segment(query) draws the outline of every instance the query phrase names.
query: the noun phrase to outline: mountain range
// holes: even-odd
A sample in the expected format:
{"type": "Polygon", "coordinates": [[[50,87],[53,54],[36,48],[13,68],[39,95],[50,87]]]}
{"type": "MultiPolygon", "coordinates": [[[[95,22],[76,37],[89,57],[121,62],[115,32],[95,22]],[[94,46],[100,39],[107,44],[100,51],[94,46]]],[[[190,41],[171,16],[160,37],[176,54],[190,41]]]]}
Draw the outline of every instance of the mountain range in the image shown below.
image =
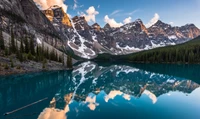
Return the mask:
{"type": "Polygon", "coordinates": [[[68,39],[67,45],[73,50],[75,54],[81,57],[89,59],[97,56],[98,54],[107,53],[114,55],[118,55],[127,54],[144,50],[152,49],[158,47],[162,47],[170,45],[174,45],[186,42],[200,35],[200,30],[193,24],[188,24],[184,26],[178,27],[174,27],[159,20],[152,26],[148,28],[146,28],[142,21],[143,20],[138,19],[133,22],[129,23],[118,28],[113,28],[107,23],[102,29],[98,23],[96,23],[90,26],[87,22],[84,17],[80,17],[76,16],[70,19],[60,6],[54,6],[44,11],[43,12],[51,22],[54,26],[58,32],[63,38],[68,39]]]}
{"type": "Polygon", "coordinates": [[[10,33],[10,26],[12,26],[15,32],[15,35],[18,37],[24,36],[25,33],[34,36],[35,42],[36,43],[39,41],[43,41],[56,48],[63,51],[68,54],[72,55],[79,58],[90,59],[96,58],[99,54],[108,53],[112,55],[124,55],[132,53],[170,45],[174,45],[186,42],[200,35],[200,30],[193,24],[188,24],[184,26],[179,27],[175,27],[158,20],[155,24],[148,28],[146,28],[142,21],[143,20],[138,19],[133,22],[124,25],[118,28],[113,28],[107,23],[103,28],[97,23],[90,26],[87,22],[83,16],[77,16],[70,18],[64,11],[61,7],[55,5],[46,10],[39,10],[35,4],[32,0],[12,0],[12,2],[7,0],[1,0],[0,3],[1,14],[0,21],[4,32],[8,34],[10,33]]]}

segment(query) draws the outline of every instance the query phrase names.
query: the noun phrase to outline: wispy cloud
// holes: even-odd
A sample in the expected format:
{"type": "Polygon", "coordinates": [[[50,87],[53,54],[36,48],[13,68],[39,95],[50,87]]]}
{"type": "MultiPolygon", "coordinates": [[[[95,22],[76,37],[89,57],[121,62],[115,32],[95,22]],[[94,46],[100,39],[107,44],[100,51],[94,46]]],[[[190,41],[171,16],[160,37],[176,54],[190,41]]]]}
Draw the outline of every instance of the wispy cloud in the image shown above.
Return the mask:
{"type": "Polygon", "coordinates": [[[130,12],[126,12],[122,10],[116,10],[111,13],[110,16],[119,16],[117,17],[122,16],[131,16],[140,11],[141,10],[138,9],[134,10],[130,12]]]}
{"type": "Polygon", "coordinates": [[[74,0],[74,4],[73,9],[76,10],[74,9],[78,8],[78,4],[77,0],[74,0]]]}
{"type": "Polygon", "coordinates": [[[113,11],[110,15],[111,16],[117,15],[119,13],[123,11],[121,10],[117,10],[113,11]]]}
{"type": "Polygon", "coordinates": [[[140,11],[141,10],[137,9],[135,10],[134,10],[130,12],[126,13],[126,15],[132,16],[134,14],[140,11]]]}
{"type": "Polygon", "coordinates": [[[75,9],[84,7],[84,5],[78,5],[78,1],[76,0],[74,0],[73,10],[77,10],[75,9]]]}

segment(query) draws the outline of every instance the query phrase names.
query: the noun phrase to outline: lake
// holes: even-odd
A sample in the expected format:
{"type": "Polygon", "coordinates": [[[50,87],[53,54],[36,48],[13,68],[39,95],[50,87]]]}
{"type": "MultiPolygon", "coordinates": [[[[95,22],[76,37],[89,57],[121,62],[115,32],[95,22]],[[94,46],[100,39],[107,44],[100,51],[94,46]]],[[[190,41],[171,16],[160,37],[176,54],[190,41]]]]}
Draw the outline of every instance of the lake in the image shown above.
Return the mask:
{"type": "Polygon", "coordinates": [[[99,62],[98,63],[92,62],[85,62],[76,65],[73,71],[55,71],[32,73],[8,76],[0,76],[0,119],[7,119],[200,119],[200,65],[186,65],[164,64],[151,64],[117,63],[115,64],[99,62]],[[23,109],[10,114],[4,117],[4,114],[25,106],[31,104],[33,104],[23,109]],[[43,100],[37,103],[32,103],[43,100]]]}

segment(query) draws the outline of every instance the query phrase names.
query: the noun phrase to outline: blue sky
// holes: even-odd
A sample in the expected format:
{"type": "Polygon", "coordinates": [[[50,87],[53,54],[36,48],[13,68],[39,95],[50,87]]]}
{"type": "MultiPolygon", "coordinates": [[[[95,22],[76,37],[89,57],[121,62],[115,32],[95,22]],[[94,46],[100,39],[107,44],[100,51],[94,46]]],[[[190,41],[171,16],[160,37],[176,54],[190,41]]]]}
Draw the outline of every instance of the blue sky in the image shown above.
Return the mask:
{"type": "MultiPolygon", "coordinates": [[[[99,23],[102,27],[106,24],[104,20],[105,16],[108,15],[109,19],[113,19],[118,23],[123,23],[123,20],[129,17],[132,17],[131,21],[133,21],[139,18],[146,24],[154,17],[154,16],[156,12],[159,16],[159,20],[160,18],[163,22],[168,23],[173,22],[173,26],[179,26],[184,25],[188,23],[194,23],[199,29],[200,27],[200,0],[87,0],[89,1],[83,0],[76,0],[76,4],[78,6],[75,10],[74,7],[73,9],[75,2],[74,0],[66,0],[64,3],[68,5],[68,9],[67,11],[70,15],[75,16],[81,13],[87,15],[86,11],[89,7],[93,6],[95,9],[99,14],[95,14],[95,22],[99,23]]],[[[89,24],[93,24],[93,21],[90,21],[89,24]]]]}
{"type": "Polygon", "coordinates": [[[40,6],[39,8],[45,10],[43,9],[47,9],[53,5],[58,5],[62,7],[69,14],[73,17],[77,15],[80,16],[80,15],[85,16],[86,19],[90,25],[96,22],[103,26],[107,23],[114,27],[117,27],[130,22],[134,21],[139,18],[143,21],[146,26],[149,26],[156,22],[159,19],[166,23],[170,23],[174,26],[180,26],[184,25],[188,23],[194,23],[199,29],[200,27],[200,0],[86,0],[33,0],[40,6]]]}

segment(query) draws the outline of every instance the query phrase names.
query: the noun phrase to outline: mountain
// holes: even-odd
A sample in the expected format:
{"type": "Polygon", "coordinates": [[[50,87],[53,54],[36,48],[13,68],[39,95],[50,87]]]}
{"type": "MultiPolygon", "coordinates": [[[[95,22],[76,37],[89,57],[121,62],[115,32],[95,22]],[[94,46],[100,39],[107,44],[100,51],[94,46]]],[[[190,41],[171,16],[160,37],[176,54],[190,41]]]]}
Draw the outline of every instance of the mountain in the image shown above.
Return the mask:
{"type": "MultiPolygon", "coordinates": [[[[32,0],[0,0],[0,32],[1,36],[0,40],[4,39],[4,48],[0,49],[0,59],[2,64],[3,64],[0,68],[3,69],[2,74],[23,72],[47,69],[52,70],[55,68],[54,65],[57,65],[59,69],[64,69],[63,63],[58,63],[63,61],[64,63],[68,56],[62,53],[64,43],[62,38],[50,21],[38,8],[32,0]],[[11,62],[9,59],[12,59],[12,62],[14,62],[14,66],[13,66],[8,70],[4,68],[4,64],[6,66],[11,62]],[[54,59],[55,62],[47,62],[54,59]],[[51,65],[44,66],[49,63],[51,65]],[[46,62],[42,64],[43,60],[46,62]],[[26,63],[27,60],[30,63],[26,63]],[[15,67],[20,67],[18,69],[15,67]],[[24,46],[23,48],[20,46],[24,46]],[[34,66],[31,65],[34,64],[34,66]]],[[[62,24],[67,24],[71,22],[66,20],[68,16],[63,13],[65,19],[63,19],[62,24]]]]}
{"type": "Polygon", "coordinates": [[[184,43],[173,46],[169,46],[142,51],[137,53],[133,53],[126,55],[118,55],[118,56],[107,54],[109,53],[105,54],[98,55],[94,60],[99,60],[124,61],[138,62],[147,63],[199,63],[200,61],[200,36],[196,37],[196,38],[184,43]]]}
{"type": "Polygon", "coordinates": [[[94,24],[93,26],[89,26],[87,22],[84,17],[80,17],[76,16],[75,17],[71,19],[68,17],[67,16],[66,21],[70,21],[70,23],[66,24],[62,23],[63,20],[65,15],[66,15],[68,15],[62,11],[64,10],[63,9],[59,7],[52,7],[47,10],[44,10],[43,13],[49,18],[51,22],[54,26],[59,34],[59,36],[61,36],[65,43],[66,52],[74,54],[80,58],[89,59],[94,58],[101,52],[106,52],[113,53],[109,51],[107,47],[110,46],[108,42],[112,40],[104,31],[98,24],[94,24]],[[104,42],[107,46],[102,46],[104,42]],[[63,12],[65,14],[63,16],[63,12]],[[56,14],[57,16],[54,15],[56,14]]]}
{"type": "Polygon", "coordinates": [[[200,30],[193,24],[188,24],[184,26],[180,27],[172,27],[171,25],[161,22],[163,21],[158,20],[154,25],[149,28],[148,29],[148,30],[150,34],[150,36],[152,40],[156,40],[156,39],[160,41],[158,42],[166,43],[166,40],[169,40],[169,43],[172,44],[179,44],[190,40],[198,36],[199,36],[200,30]]]}
{"type": "Polygon", "coordinates": [[[28,34],[34,37],[36,43],[39,39],[39,41],[43,41],[51,46],[60,50],[64,50],[66,54],[71,54],[74,58],[81,59],[95,59],[98,55],[106,53],[113,55],[125,55],[145,50],[172,45],[183,43],[192,39],[200,35],[200,30],[193,24],[188,24],[184,26],[180,27],[174,27],[159,20],[159,21],[149,28],[146,28],[141,19],[138,19],[133,22],[124,25],[118,28],[113,28],[107,23],[103,28],[97,23],[90,26],[87,22],[83,16],[77,16],[70,18],[67,13],[65,13],[63,9],[57,5],[52,6],[46,10],[40,11],[32,0],[14,0],[11,2],[7,0],[0,0],[1,17],[2,27],[4,32],[8,34],[10,33],[10,24],[14,30],[17,37],[25,36],[23,35],[28,34]]]}
{"type": "Polygon", "coordinates": [[[174,45],[186,42],[200,35],[200,30],[196,26],[192,24],[188,24],[184,26],[180,27],[174,27],[159,20],[152,26],[150,28],[146,28],[141,19],[138,19],[133,22],[124,25],[118,28],[113,28],[107,23],[102,29],[98,23],[94,23],[91,27],[87,22],[84,17],[80,17],[76,16],[71,19],[67,16],[67,14],[63,12],[62,8],[57,6],[53,6],[43,12],[50,20],[64,40],[67,40],[66,48],[69,50],[70,48],[70,53],[75,54],[75,55],[85,59],[91,59],[96,58],[99,54],[108,53],[112,55],[123,55],[141,51],[170,45],[174,45]],[[63,23],[64,19],[68,22],[63,23]]]}
{"type": "Polygon", "coordinates": [[[126,59],[131,61],[140,62],[158,62],[169,63],[167,62],[174,63],[178,63],[176,62],[183,63],[199,63],[200,61],[200,36],[196,38],[185,43],[174,46],[169,46],[161,48],[152,49],[152,50],[145,51],[138,53],[131,54],[124,57],[126,59]]]}
{"type": "Polygon", "coordinates": [[[104,30],[107,31],[108,31],[112,29],[110,25],[108,23],[104,26],[104,30]]]}
{"type": "Polygon", "coordinates": [[[15,32],[16,30],[16,35],[19,37],[23,36],[25,33],[33,35],[36,37],[40,37],[46,41],[47,41],[47,37],[43,36],[47,34],[49,42],[56,41],[53,39],[59,38],[54,27],[53,26],[49,21],[41,12],[36,6],[34,2],[31,0],[14,0],[10,1],[6,0],[1,0],[0,2],[0,6],[1,20],[2,24],[1,26],[6,33],[10,33],[9,31],[12,25],[15,32]]]}

